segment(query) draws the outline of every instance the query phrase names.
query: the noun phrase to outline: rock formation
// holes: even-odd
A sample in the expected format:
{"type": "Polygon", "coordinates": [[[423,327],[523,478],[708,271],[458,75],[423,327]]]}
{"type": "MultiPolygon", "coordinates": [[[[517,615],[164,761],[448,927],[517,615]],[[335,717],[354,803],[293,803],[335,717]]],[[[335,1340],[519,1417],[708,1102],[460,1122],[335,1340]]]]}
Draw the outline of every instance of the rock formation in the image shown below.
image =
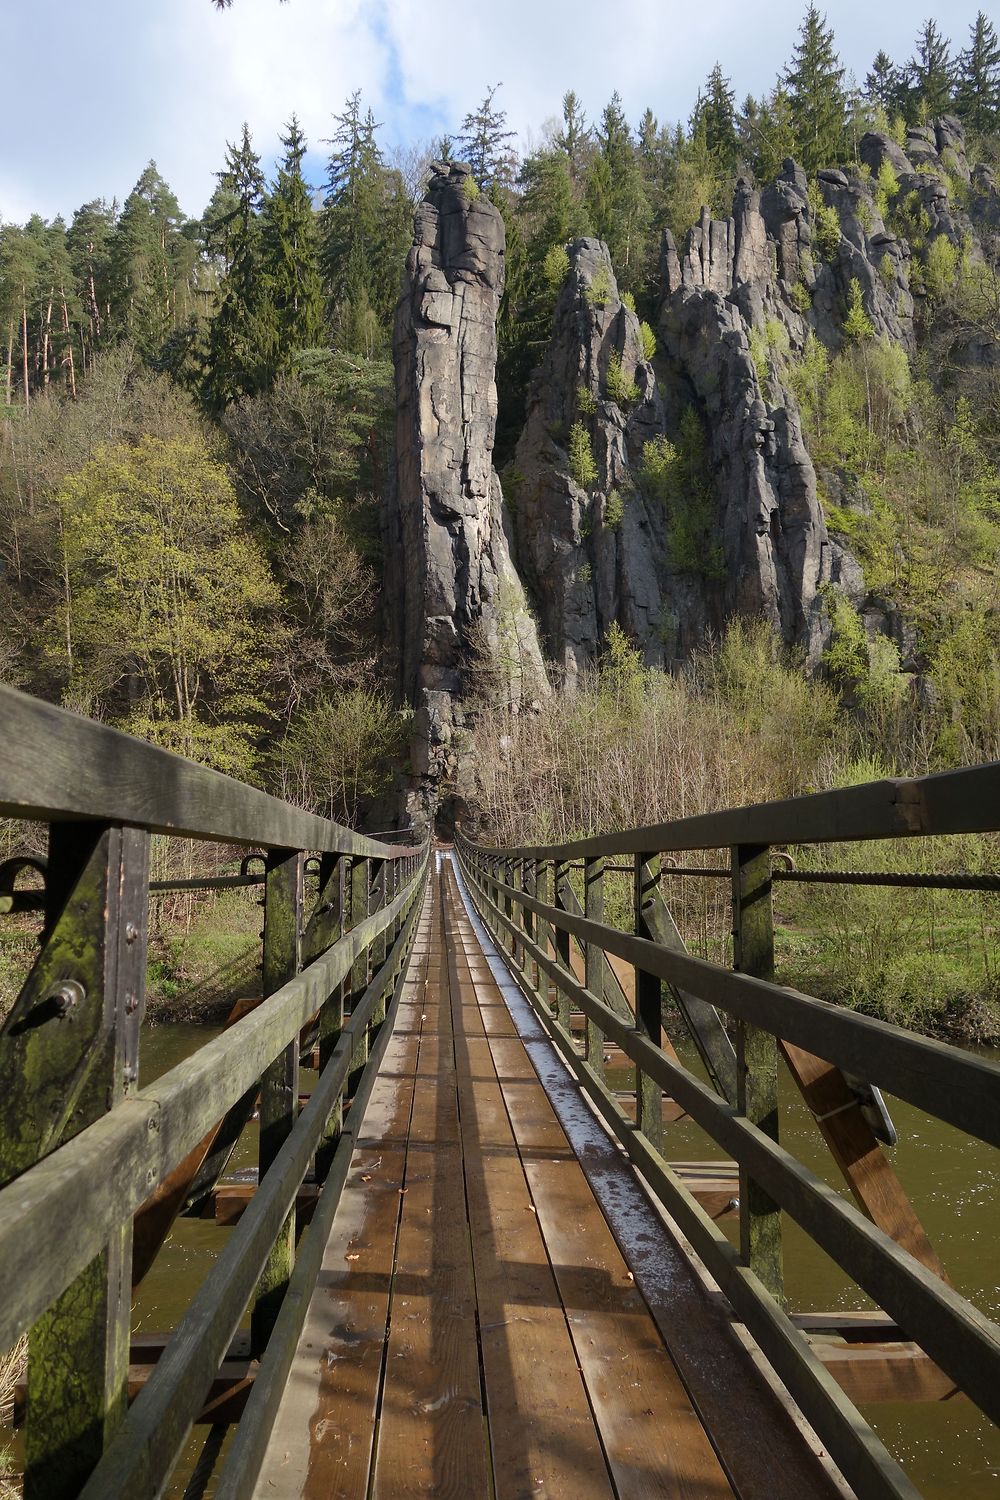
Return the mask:
{"type": "Polygon", "coordinates": [[[513,510],[518,564],[538,614],[546,655],[564,681],[570,685],[580,669],[594,661],[612,623],[618,621],[652,661],[663,659],[659,633],[663,607],[661,583],[665,530],[662,508],[648,504],[633,483],[645,442],[663,431],[663,410],[652,367],[644,355],[638,318],[621,300],[606,247],[599,241],[584,238],[569,245],[570,271],[557,302],[551,342],[530,386],[525,427],[518,444],[508,485],[513,510]],[[572,473],[567,447],[576,422],[585,430],[597,476],[586,488],[572,473]]]}
{"type": "Polygon", "coordinates": [[[391,627],[399,664],[401,694],[414,707],[411,810],[425,806],[443,782],[461,788],[467,774],[461,759],[465,704],[474,694],[477,672],[492,693],[505,693],[515,702],[545,690],[545,678],[532,619],[510,557],[500,485],[492,465],[496,412],[496,317],[504,282],[505,233],[499,211],[477,191],[466,166],[435,163],[426,199],[418,208],[393,335],[396,382],[396,483],[388,514],[386,596],[394,612],[391,627]]]}

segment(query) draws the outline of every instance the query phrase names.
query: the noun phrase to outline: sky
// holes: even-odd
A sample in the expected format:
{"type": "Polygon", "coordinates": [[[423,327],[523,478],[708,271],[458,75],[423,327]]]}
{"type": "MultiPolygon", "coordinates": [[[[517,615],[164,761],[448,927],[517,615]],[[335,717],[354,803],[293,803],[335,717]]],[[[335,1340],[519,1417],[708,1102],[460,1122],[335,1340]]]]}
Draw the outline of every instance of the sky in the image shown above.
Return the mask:
{"type": "MultiPolygon", "coordinates": [[[[634,123],[648,105],[662,123],[688,118],[699,86],[718,59],[741,99],[769,89],[794,47],[806,0],[769,0],[767,7],[726,0],[700,5],[683,0],[511,0],[488,6],[465,0],[240,0],[221,13],[207,0],[1,0],[6,57],[19,60],[5,75],[8,144],[0,164],[0,221],[23,222],[32,212],[69,217],[78,206],[97,197],[124,199],[148,161],[154,159],[188,215],[199,216],[211,196],[226,150],[246,120],[267,169],[273,162],[284,122],[296,111],[311,145],[307,165],[318,186],[334,117],[357,88],[382,125],[386,145],[425,142],[456,129],[493,83],[523,146],[537,139],[572,87],[593,121],[616,88],[634,123]]],[[[826,9],[844,65],[862,79],[879,47],[901,63],[910,57],[920,17],[909,0],[840,0],[826,9]]],[[[964,46],[980,0],[939,1],[934,11],[956,50],[964,46]]]]}

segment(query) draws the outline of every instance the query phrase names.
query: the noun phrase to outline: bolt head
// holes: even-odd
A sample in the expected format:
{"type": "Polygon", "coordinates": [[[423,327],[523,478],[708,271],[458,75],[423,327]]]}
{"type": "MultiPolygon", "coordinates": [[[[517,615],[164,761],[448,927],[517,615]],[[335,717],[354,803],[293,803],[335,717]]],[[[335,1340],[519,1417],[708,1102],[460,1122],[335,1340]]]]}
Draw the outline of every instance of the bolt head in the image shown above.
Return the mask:
{"type": "Polygon", "coordinates": [[[125,932],[126,942],[130,944],[134,943],[140,935],[138,926],[132,922],[126,924],[125,932]]]}

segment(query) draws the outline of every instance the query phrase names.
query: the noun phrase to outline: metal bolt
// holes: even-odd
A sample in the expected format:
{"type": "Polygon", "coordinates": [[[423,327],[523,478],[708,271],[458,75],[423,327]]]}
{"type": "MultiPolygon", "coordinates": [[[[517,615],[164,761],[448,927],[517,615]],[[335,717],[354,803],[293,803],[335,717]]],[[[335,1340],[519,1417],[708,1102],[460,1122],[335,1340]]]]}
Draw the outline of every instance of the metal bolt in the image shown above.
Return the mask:
{"type": "Polygon", "coordinates": [[[127,1085],[136,1081],[138,1076],[137,1068],[132,1063],[126,1063],[123,1070],[123,1076],[125,1084],[127,1085]]]}
{"type": "Polygon", "coordinates": [[[127,992],[125,999],[125,1008],[126,1014],[131,1015],[135,1013],[139,1006],[139,999],[137,995],[131,992],[127,992]]]}
{"type": "Polygon", "coordinates": [[[51,990],[45,998],[53,1003],[58,1015],[65,1016],[86,999],[86,992],[84,988],[77,980],[65,980],[51,990]]]}
{"type": "Polygon", "coordinates": [[[125,934],[126,942],[130,944],[135,942],[140,935],[138,926],[132,922],[126,923],[125,934]]]}

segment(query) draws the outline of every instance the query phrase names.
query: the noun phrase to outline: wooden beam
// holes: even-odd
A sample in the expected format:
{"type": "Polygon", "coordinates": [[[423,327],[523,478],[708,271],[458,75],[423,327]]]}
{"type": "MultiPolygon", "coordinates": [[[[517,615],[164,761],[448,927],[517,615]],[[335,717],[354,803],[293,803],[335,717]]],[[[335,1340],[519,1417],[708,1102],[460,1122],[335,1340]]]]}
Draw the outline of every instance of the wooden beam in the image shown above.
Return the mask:
{"type": "Polygon", "coordinates": [[[856,1405],[880,1403],[945,1401],[962,1394],[952,1380],[914,1343],[905,1341],[884,1343],[847,1344],[814,1336],[810,1340],[813,1350],[844,1392],[856,1405]]]}
{"type": "Polygon", "coordinates": [[[778,1043],[791,1073],[854,1198],[867,1217],[919,1261],[947,1282],[947,1274],[879,1141],[874,1134],[842,1072],[832,1064],[799,1047],[783,1041],[778,1043]]]}

